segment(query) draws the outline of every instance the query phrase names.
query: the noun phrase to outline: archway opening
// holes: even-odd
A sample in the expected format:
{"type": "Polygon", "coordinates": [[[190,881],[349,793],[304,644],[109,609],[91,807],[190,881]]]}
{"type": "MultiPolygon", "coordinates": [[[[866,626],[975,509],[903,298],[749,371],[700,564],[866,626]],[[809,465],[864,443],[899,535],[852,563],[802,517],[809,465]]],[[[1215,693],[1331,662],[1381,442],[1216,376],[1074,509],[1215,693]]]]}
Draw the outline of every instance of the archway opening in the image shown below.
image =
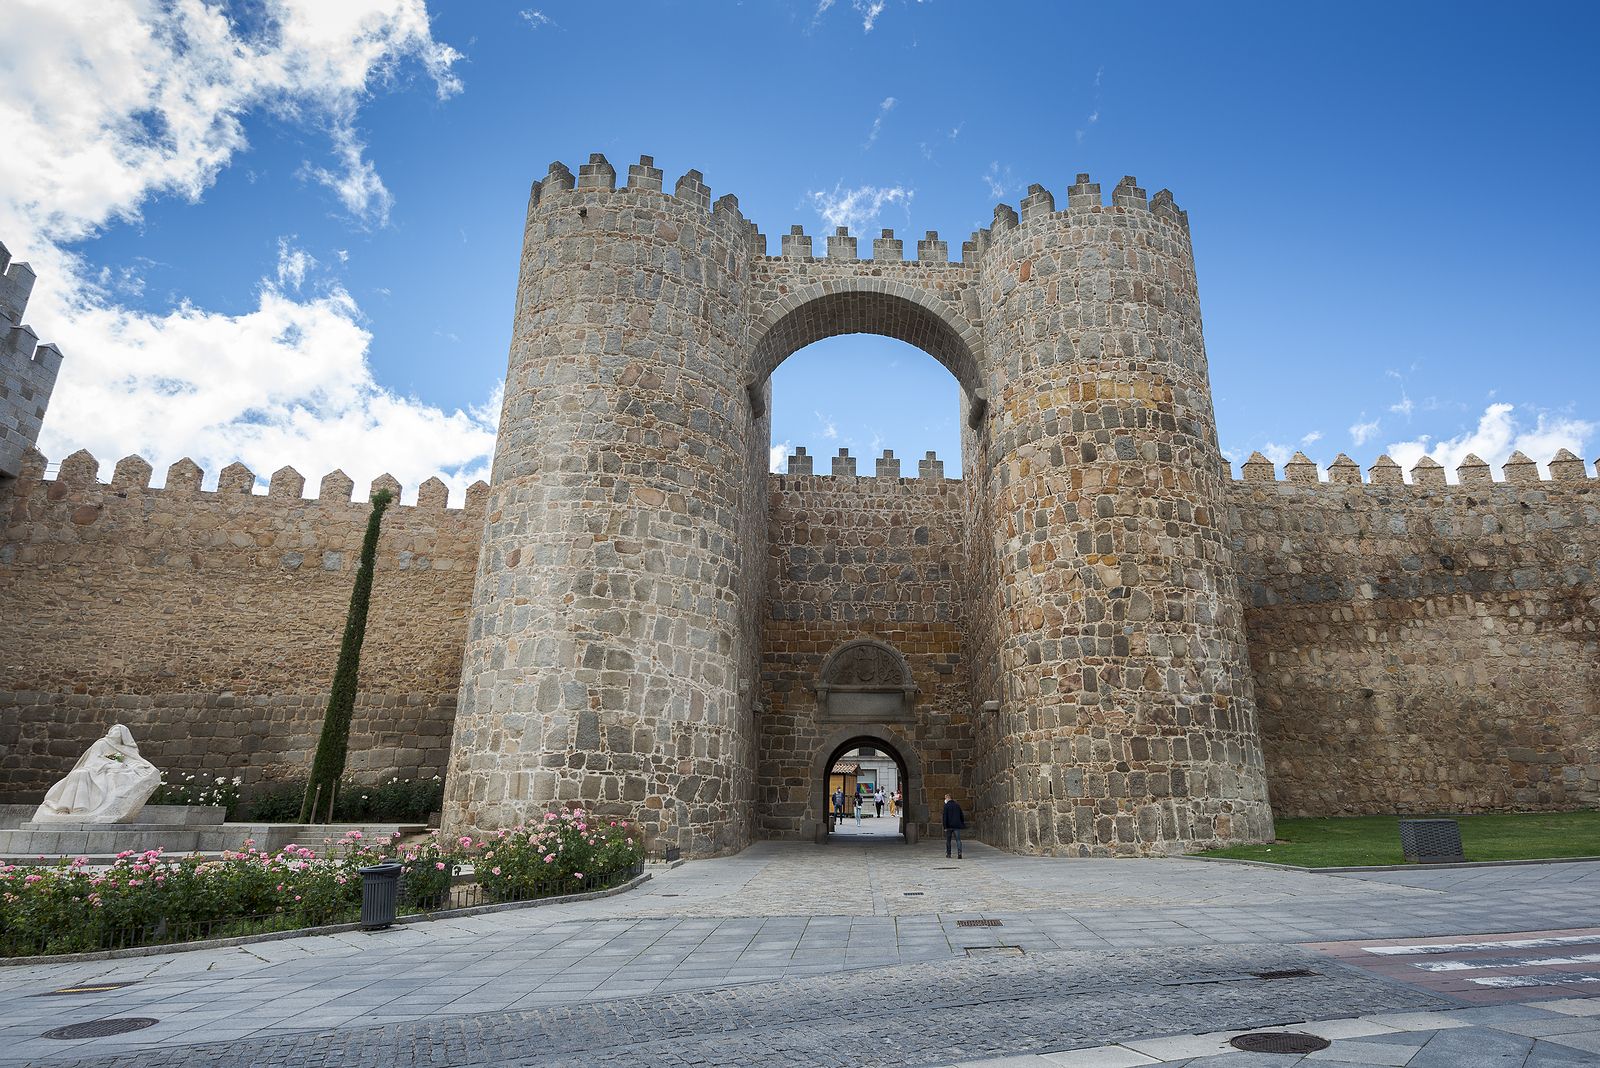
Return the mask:
{"type": "Polygon", "coordinates": [[[914,840],[915,832],[907,829],[915,825],[916,766],[902,755],[900,748],[877,732],[857,734],[829,748],[827,759],[818,764],[815,788],[818,817],[825,841],[860,844],[914,840]]]}

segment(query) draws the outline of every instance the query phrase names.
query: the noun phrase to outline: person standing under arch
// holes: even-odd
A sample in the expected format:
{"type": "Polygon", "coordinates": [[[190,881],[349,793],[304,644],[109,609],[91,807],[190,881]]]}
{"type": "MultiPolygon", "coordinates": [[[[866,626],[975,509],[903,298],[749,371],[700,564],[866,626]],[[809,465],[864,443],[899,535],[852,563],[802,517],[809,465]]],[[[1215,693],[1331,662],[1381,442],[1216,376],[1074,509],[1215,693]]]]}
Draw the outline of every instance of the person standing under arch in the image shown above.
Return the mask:
{"type": "Polygon", "coordinates": [[[942,821],[946,838],[946,857],[950,859],[952,839],[954,843],[956,859],[964,859],[962,853],[961,831],[966,827],[964,814],[959,804],[947,793],[944,798],[942,821]]]}

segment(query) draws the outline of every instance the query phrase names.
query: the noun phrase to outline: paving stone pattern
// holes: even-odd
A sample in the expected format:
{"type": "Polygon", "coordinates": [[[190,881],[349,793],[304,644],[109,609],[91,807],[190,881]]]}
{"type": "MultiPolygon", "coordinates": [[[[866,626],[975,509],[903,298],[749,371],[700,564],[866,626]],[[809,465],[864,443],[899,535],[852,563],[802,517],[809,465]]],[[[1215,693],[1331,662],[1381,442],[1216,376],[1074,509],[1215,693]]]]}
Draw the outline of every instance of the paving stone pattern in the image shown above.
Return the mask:
{"type": "Polygon", "coordinates": [[[272,1039],[141,1052],[110,1058],[31,1062],[129,1068],[183,1065],[476,1065],[579,1066],[603,1060],[612,1065],[797,1065],[914,1066],[993,1053],[1072,1048],[1114,1037],[1168,1031],[1203,1022],[1229,1027],[1318,1015],[1443,1007],[1446,1003],[1427,994],[1397,989],[1336,968],[1312,978],[1266,981],[1247,976],[1251,970],[1315,967],[1319,962],[1294,948],[1261,946],[1110,954],[1069,953],[940,963],[882,971],[753,984],[714,991],[557,1006],[526,1013],[484,1014],[374,1029],[299,1033],[272,1039]]]}

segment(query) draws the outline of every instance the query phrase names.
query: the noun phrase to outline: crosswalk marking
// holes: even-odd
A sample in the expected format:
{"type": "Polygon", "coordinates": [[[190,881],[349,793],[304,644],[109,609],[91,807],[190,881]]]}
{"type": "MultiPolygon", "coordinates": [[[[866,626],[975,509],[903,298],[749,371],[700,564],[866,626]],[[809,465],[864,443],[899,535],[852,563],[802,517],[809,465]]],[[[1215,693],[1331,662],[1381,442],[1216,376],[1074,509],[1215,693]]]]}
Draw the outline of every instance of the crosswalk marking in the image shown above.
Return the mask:
{"type": "Polygon", "coordinates": [[[1389,956],[1399,956],[1417,954],[1438,954],[1467,952],[1493,948],[1516,949],[1535,949],[1577,944],[1600,944],[1600,934],[1569,936],[1550,936],[1541,938],[1498,940],[1491,942],[1462,942],[1409,945],[1363,946],[1366,953],[1389,956]]]}
{"type": "Polygon", "coordinates": [[[1600,983],[1600,973],[1566,973],[1550,974],[1540,975],[1471,977],[1467,981],[1482,986],[1501,989],[1556,986],[1600,983]]]}
{"type": "Polygon", "coordinates": [[[1584,964],[1600,962],[1600,953],[1556,957],[1534,958],[1512,957],[1483,958],[1462,961],[1421,962],[1412,965],[1416,968],[1432,972],[1466,971],[1513,967],[1534,967],[1584,964]]]}

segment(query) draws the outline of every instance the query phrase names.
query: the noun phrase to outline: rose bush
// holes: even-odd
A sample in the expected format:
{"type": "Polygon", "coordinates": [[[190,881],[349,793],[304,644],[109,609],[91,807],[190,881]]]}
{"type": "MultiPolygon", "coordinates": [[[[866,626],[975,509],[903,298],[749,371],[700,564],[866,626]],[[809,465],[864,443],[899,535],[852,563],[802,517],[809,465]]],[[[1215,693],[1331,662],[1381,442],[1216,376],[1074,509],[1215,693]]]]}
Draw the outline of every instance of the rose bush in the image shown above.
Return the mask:
{"type": "Polygon", "coordinates": [[[324,852],[293,844],[271,854],[248,843],[215,859],[165,856],[162,850],[120,854],[110,866],[95,868],[83,857],[50,865],[0,865],[0,956],[62,953],[306,927],[355,920],[361,903],[361,867],[396,858],[403,868],[403,909],[430,910],[485,900],[510,901],[607,887],[623,881],[644,859],[639,833],[626,822],[594,819],[576,810],[548,813],[539,823],[480,838],[441,839],[437,832],[421,843],[364,840],[357,830],[324,852]],[[483,891],[452,893],[452,881],[469,868],[483,891]]]}

